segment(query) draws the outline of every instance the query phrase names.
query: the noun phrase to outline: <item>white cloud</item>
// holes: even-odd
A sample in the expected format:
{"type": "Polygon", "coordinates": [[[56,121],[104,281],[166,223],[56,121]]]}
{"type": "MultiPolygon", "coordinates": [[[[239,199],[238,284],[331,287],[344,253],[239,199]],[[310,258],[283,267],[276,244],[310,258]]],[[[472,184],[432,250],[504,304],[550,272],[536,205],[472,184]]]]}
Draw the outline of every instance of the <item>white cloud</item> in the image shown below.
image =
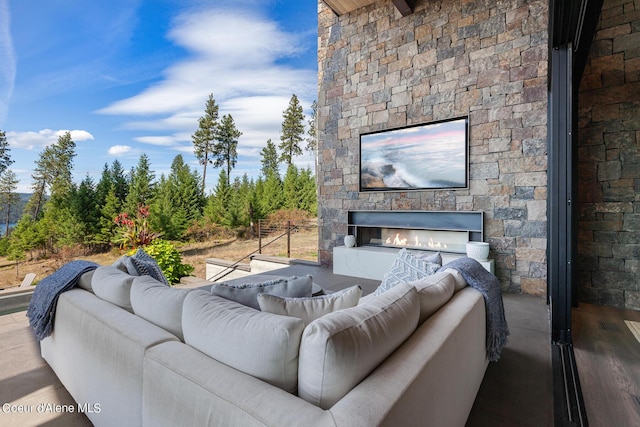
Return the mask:
{"type": "Polygon", "coordinates": [[[129,146],[125,145],[117,145],[110,147],[108,150],[108,154],[112,156],[119,156],[131,153],[133,149],[129,146]]]}
{"type": "Polygon", "coordinates": [[[8,0],[0,0],[0,58],[2,58],[0,61],[0,126],[4,121],[8,111],[8,105],[12,95],[15,81],[16,71],[16,62],[11,34],[11,21],[8,0]]]}
{"type": "Polygon", "coordinates": [[[31,131],[27,132],[20,132],[10,131],[6,133],[7,140],[12,148],[21,148],[27,150],[32,150],[46,147],[57,142],[58,138],[68,132],[70,132],[72,140],[76,143],[80,141],[93,140],[94,138],[90,132],[83,130],[58,130],[45,129],[35,132],[31,131]]]}
{"type": "Polygon", "coordinates": [[[100,113],[117,115],[176,114],[195,111],[199,112],[195,117],[201,115],[209,93],[213,92],[219,105],[226,100],[247,94],[264,95],[291,95],[293,90],[305,94],[316,90],[316,70],[301,70],[279,65],[278,61],[299,53],[302,42],[294,36],[278,29],[275,23],[255,15],[219,10],[210,10],[205,12],[184,14],[176,19],[174,28],[169,32],[169,38],[192,53],[191,57],[165,70],[165,79],[134,97],[118,101],[100,110],[100,113]]]}
{"type": "Polygon", "coordinates": [[[171,136],[143,136],[134,138],[134,140],[142,143],[147,144],[161,146],[171,146],[175,145],[175,138],[171,136]]]}

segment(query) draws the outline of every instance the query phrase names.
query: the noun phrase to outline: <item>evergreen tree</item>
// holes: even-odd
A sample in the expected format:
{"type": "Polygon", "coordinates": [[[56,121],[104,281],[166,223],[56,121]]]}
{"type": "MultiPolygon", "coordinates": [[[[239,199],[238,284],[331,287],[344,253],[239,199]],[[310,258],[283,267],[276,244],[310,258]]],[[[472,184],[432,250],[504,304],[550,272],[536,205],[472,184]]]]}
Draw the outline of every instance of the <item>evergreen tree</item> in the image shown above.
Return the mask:
{"type": "Polygon", "coordinates": [[[149,158],[146,154],[142,154],[139,159],[137,166],[131,172],[128,195],[125,200],[125,210],[129,215],[136,216],[139,206],[145,206],[149,204],[153,197],[154,181],[155,177],[154,172],[150,170],[149,158]]]}
{"type": "Polygon", "coordinates": [[[122,210],[122,201],[117,197],[116,193],[115,184],[112,183],[112,185],[108,192],[104,202],[100,209],[100,214],[98,224],[99,230],[96,234],[95,238],[95,242],[99,244],[106,245],[114,243],[118,227],[114,221],[118,214],[120,214],[122,210]]]}
{"type": "Polygon", "coordinates": [[[18,181],[15,174],[11,169],[5,169],[5,171],[0,174],[0,205],[5,211],[5,237],[8,236],[11,212],[11,210],[20,200],[20,196],[16,193],[18,181]]]}
{"type": "Polygon", "coordinates": [[[231,171],[235,166],[237,161],[237,146],[239,137],[242,135],[242,132],[238,131],[231,115],[224,115],[218,129],[218,134],[216,143],[212,154],[214,159],[213,167],[226,167],[226,173],[228,181],[227,184],[229,186],[231,171]]]}
{"type": "Polygon", "coordinates": [[[219,176],[218,183],[213,194],[209,197],[207,205],[205,209],[205,215],[209,221],[218,224],[224,224],[225,216],[225,212],[229,203],[231,195],[231,188],[228,183],[228,180],[225,169],[221,169],[219,176]]]}
{"type": "Polygon", "coordinates": [[[199,127],[192,136],[192,140],[194,145],[194,153],[200,164],[203,165],[203,170],[201,194],[204,195],[207,169],[207,165],[213,162],[212,154],[214,151],[214,146],[217,139],[219,106],[216,104],[212,93],[211,93],[205,107],[205,114],[199,118],[199,127]]]}
{"type": "Polygon", "coordinates": [[[97,201],[97,192],[92,178],[87,175],[77,188],[72,193],[70,208],[74,215],[78,219],[83,231],[83,240],[85,244],[94,243],[96,235],[99,231],[100,227],[99,221],[100,217],[100,210],[97,201]]]}
{"type": "Polygon", "coordinates": [[[102,172],[101,177],[97,184],[95,188],[96,196],[96,201],[99,207],[104,205],[106,199],[109,192],[114,185],[108,163],[105,163],[102,172]]]}
{"type": "Polygon", "coordinates": [[[310,120],[308,122],[307,141],[306,150],[313,153],[316,153],[317,147],[317,131],[316,127],[317,119],[317,102],[314,100],[311,107],[312,113],[310,120]]]}
{"type": "Polygon", "coordinates": [[[120,162],[116,158],[112,163],[110,170],[111,181],[114,183],[115,194],[118,199],[122,201],[126,200],[127,195],[129,190],[129,183],[127,179],[123,168],[120,162]]]}
{"type": "Polygon", "coordinates": [[[315,216],[318,212],[317,199],[317,187],[315,178],[310,168],[306,168],[301,172],[299,176],[300,200],[300,204],[299,208],[306,211],[315,216]]]}
{"type": "Polygon", "coordinates": [[[293,94],[288,107],[283,114],[283,118],[281,134],[281,142],[279,146],[281,151],[280,160],[290,165],[293,161],[293,157],[301,155],[302,151],[300,144],[302,142],[304,133],[304,120],[303,109],[299,102],[297,96],[293,94]]]}
{"type": "Polygon", "coordinates": [[[279,167],[277,150],[275,145],[270,138],[267,142],[266,146],[262,149],[260,153],[262,157],[261,162],[262,163],[261,172],[262,176],[266,179],[268,177],[273,174],[279,174],[279,167]]]}
{"type": "Polygon", "coordinates": [[[40,153],[39,158],[35,161],[36,165],[32,174],[33,184],[33,194],[26,208],[28,212],[32,213],[32,217],[36,220],[38,219],[45,201],[47,187],[51,187],[51,198],[57,205],[62,206],[65,204],[65,197],[68,195],[72,185],[72,177],[73,159],[75,156],[75,143],[71,138],[70,132],[67,132],[63,135],[59,136],[57,142],[47,147],[40,153]]]}
{"type": "Polygon", "coordinates": [[[5,132],[0,130],[0,175],[2,175],[4,171],[14,163],[10,156],[10,150],[8,142],[6,138],[5,132]]]}
{"type": "Polygon", "coordinates": [[[271,174],[264,182],[263,193],[260,203],[260,210],[265,217],[270,214],[282,208],[284,204],[283,187],[282,182],[279,175],[275,174],[271,174]]]}
{"type": "Polygon", "coordinates": [[[284,203],[284,207],[288,209],[298,209],[300,204],[299,201],[300,197],[300,193],[298,185],[298,168],[294,164],[290,164],[287,169],[283,183],[284,203]]]}

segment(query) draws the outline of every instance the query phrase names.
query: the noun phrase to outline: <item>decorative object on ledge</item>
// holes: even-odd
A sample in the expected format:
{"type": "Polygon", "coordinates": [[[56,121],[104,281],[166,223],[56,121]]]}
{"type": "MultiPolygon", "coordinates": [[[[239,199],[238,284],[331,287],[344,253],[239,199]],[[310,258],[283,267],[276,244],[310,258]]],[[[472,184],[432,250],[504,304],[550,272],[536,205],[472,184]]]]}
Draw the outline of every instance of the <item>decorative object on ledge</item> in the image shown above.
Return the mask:
{"type": "Polygon", "coordinates": [[[356,239],[354,235],[345,235],[344,240],[344,244],[347,248],[351,248],[355,246],[356,242],[356,239]]]}
{"type": "Polygon", "coordinates": [[[489,253],[490,247],[489,243],[483,242],[470,242],[472,241],[466,243],[466,252],[468,257],[474,259],[478,261],[484,261],[488,260],[489,253]]]}

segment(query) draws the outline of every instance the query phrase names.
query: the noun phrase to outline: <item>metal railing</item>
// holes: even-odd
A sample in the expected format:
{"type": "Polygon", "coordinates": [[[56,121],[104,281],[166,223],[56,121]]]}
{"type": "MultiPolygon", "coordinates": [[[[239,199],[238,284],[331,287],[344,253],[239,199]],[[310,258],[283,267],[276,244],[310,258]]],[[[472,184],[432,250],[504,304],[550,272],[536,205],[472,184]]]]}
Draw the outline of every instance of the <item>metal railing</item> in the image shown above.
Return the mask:
{"type": "Polygon", "coordinates": [[[258,240],[259,244],[257,249],[246,255],[213,276],[207,280],[214,282],[223,278],[235,271],[238,266],[243,261],[249,258],[256,253],[262,254],[262,249],[277,241],[283,237],[287,236],[287,257],[290,257],[290,240],[291,232],[295,232],[297,230],[297,226],[291,223],[291,221],[287,221],[285,227],[283,227],[274,223],[269,224],[269,222],[265,220],[258,220],[258,240]],[[285,231],[278,235],[276,237],[264,244],[262,242],[263,237],[268,237],[274,233],[284,229],[285,231]]]}

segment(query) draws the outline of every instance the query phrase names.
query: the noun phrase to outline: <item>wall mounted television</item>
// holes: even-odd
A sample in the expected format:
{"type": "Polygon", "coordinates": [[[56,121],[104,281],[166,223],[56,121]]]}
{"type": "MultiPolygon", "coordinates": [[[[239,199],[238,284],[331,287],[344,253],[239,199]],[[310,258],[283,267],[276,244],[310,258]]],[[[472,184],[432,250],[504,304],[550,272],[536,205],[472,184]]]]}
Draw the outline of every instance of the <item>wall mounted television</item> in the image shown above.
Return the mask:
{"type": "Polygon", "coordinates": [[[395,191],[468,188],[468,117],[450,119],[388,130],[360,134],[360,191],[395,191]]]}

